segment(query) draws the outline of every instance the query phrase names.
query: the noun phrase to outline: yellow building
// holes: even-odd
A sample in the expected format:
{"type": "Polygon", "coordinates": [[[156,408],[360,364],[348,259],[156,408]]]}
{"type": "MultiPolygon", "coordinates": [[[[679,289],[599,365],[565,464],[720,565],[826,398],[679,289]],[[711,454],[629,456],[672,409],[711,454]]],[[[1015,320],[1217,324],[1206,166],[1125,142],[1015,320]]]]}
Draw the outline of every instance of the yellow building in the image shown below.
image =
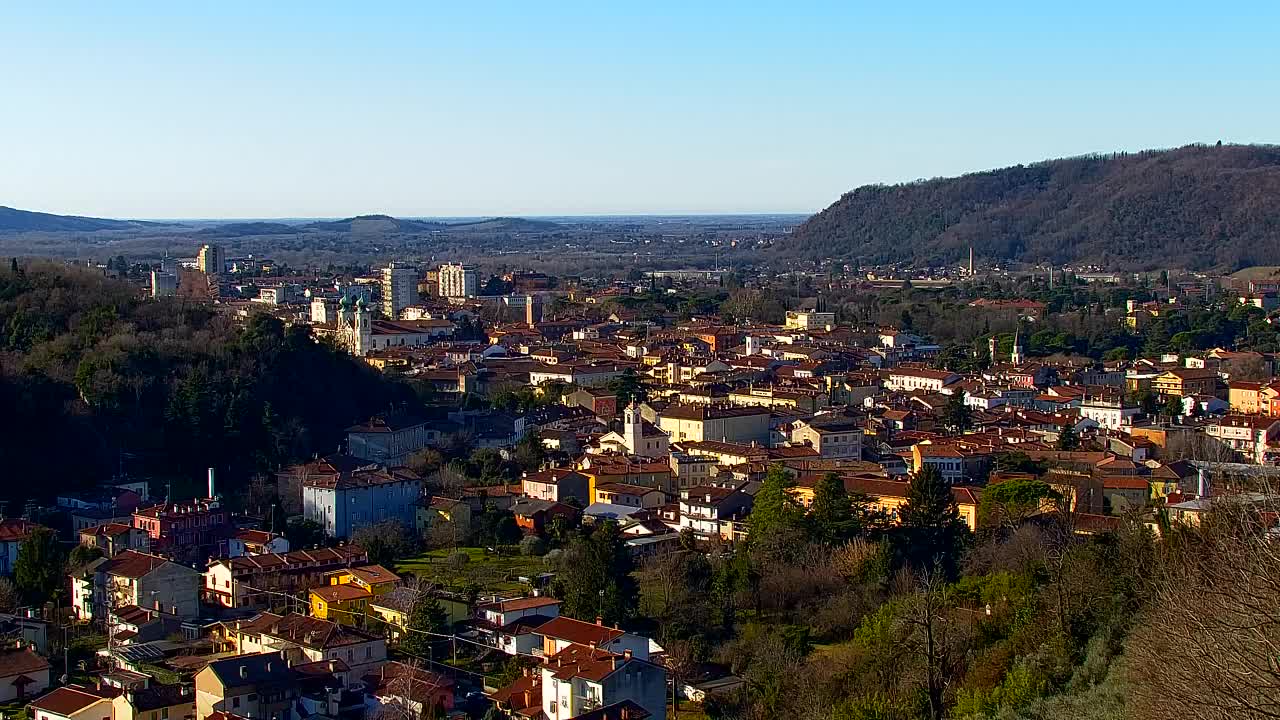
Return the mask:
{"type": "Polygon", "coordinates": [[[352,585],[363,589],[372,595],[378,595],[388,592],[400,584],[400,577],[394,573],[380,565],[369,565],[344,569],[328,573],[325,577],[330,585],[352,585]]]}
{"type": "MultiPolygon", "coordinates": [[[[875,507],[895,517],[898,508],[906,503],[909,483],[878,478],[862,477],[844,477],[843,482],[848,493],[868,496],[875,507]]],[[[968,487],[951,487],[952,493],[961,519],[972,531],[977,528],[979,497],[977,488],[968,487]]],[[[815,485],[822,476],[820,473],[800,476],[788,491],[802,506],[807,507],[813,503],[815,485]]]]}
{"type": "Polygon", "coordinates": [[[313,617],[348,626],[359,626],[363,625],[369,600],[373,597],[372,593],[362,587],[352,584],[336,584],[311,589],[309,593],[310,612],[313,617]]]}

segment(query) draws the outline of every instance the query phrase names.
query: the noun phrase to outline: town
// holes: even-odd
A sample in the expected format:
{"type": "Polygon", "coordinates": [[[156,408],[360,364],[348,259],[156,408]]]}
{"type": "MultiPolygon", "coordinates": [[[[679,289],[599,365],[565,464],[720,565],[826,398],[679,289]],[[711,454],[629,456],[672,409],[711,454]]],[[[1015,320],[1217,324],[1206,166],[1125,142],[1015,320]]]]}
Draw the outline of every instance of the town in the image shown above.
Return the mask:
{"type": "MultiPolygon", "coordinates": [[[[830,582],[873,583],[875,596],[894,597],[895,568],[912,567],[956,579],[966,546],[999,553],[1032,528],[1057,558],[1087,553],[1131,532],[1160,539],[1197,526],[1221,503],[1243,503],[1264,515],[1277,499],[1269,483],[1280,474],[1280,380],[1276,379],[1279,281],[1269,278],[1113,274],[1086,269],[1013,272],[968,263],[925,280],[855,271],[804,274],[713,270],[631,272],[610,277],[557,277],[529,270],[484,275],[476,265],[394,263],[360,273],[296,271],[205,244],[194,258],[97,264],[61,270],[128,286],[139,307],[195,303],[249,333],[295,327],[386,381],[414,388],[408,400],[323,431],[340,435],[340,447],[254,474],[211,466],[182,493],[129,467],[41,506],[31,494],[21,516],[0,521],[5,648],[0,676],[5,713],[31,720],[304,720],[308,718],[587,718],[598,720],[728,716],[759,689],[761,665],[737,656],[790,657],[870,633],[855,600],[830,582]]],[[[993,560],[956,612],[1018,613],[1013,589],[997,592],[977,583],[1010,582],[1018,563],[993,560]]],[[[1140,573],[1139,565],[1111,558],[1106,572],[1140,573]]],[[[1077,622],[1102,622],[1083,597],[1077,622]]],[[[943,691],[926,682],[929,701],[942,703],[943,691]]],[[[97,386],[85,383],[81,396],[93,406],[97,386]]],[[[11,273],[48,272],[13,261],[11,273]]]]}

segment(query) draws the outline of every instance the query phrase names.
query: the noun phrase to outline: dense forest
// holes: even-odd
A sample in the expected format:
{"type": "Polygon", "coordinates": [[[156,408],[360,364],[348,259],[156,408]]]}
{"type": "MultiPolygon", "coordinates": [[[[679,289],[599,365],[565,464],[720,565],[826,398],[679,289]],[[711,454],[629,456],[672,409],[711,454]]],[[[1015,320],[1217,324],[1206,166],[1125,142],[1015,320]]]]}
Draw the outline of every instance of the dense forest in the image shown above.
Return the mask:
{"type": "Polygon", "coordinates": [[[873,185],[856,188],[796,229],[791,241],[778,244],[777,252],[819,259],[832,256],[872,264],[911,262],[918,264],[966,262],[970,246],[981,260],[1099,264],[1109,267],[1143,269],[1170,267],[1231,269],[1270,264],[1280,251],[1280,146],[1189,146],[1173,150],[1068,158],[966,175],[891,186],[873,185]]]}
{"type": "Polygon", "coordinates": [[[218,467],[230,489],[255,473],[274,470],[281,464],[336,450],[347,425],[413,397],[408,387],[388,380],[332,346],[315,342],[305,326],[288,327],[269,316],[256,316],[242,326],[204,306],[176,299],[142,300],[135,287],[69,266],[36,262],[20,268],[16,263],[0,268],[0,403],[6,410],[0,423],[0,464],[11,481],[0,485],[0,501],[49,500],[58,491],[92,486],[122,471],[194,489],[206,467],[218,467]]]}

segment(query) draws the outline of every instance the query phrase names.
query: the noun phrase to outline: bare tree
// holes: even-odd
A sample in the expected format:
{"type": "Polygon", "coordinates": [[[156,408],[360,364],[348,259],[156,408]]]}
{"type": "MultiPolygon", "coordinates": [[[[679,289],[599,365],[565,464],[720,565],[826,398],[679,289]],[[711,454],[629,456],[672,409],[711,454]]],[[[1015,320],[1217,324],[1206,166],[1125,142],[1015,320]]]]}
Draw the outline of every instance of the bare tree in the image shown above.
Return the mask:
{"type": "Polygon", "coordinates": [[[1265,529],[1263,518],[1272,517],[1280,507],[1275,495],[1270,493],[1219,499],[1198,528],[1176,527],[1165,546],[1152,582],[1153,600],[1145,621],[1138,624],[1127,644],[1130,716],[1140,719],[1174,717],[1199,720],[1280,718],[1280,547],[1265,529]]]}
{"type": "Polygon", "coordinates": [[[927,697],[930,720],[941,720],[946,711],[946,698],[953,682],[962,674],[966,659],[966,652],[972,636],[972,619],[965,610],[954,608],[947,598],[945,578],[941,568],[935,568],[918,575],[918,592],[901,619],[906,631],[904,641],[905,649],[918,658],[921,676],[918,680],[927,697]]]}

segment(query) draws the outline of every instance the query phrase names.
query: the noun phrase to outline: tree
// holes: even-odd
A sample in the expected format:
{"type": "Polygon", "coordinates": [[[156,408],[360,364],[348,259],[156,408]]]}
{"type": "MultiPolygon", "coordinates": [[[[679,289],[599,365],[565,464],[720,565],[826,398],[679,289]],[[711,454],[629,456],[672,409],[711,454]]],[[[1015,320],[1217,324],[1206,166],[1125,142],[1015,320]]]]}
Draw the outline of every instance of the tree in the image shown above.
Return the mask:
{"type": "Polygon", "coordinates": [[[643,404],[648,398],[648,390],[633,368],[627,368],[622,375],[610,381],[607,387],[616,396],[618,407],[624,407],[634,402],[643,404]]]}
{"type": "Polygon", "coordinates": [[[448,631],[448,617],[435,594],[433,588],[424,583],[419,583],[414,589],[416,594],[412,609],[406,621],[407,629],[400,643],[400,647],[408,654],[420,657],[430,657],[433,636],[426,633],[442,635],[448,631]]]}
{"type": "Polygon", "coordinates": [[[1046,501],[1058,500],[1061,496],[1050,486],[1042,480],[1015,478],[989,485],[982,493],[980,515],[985,521],[1016,526],[1045,507],[1046,501]]]}
{"type": "Polygon", "coordinates": [[[908,488],[906,502],[897,510],[900,523],[897,535],[897,546],[900,557],[917,568],[929,569],[940,568],[947,577],[954,577],[967,532],[967,527],[961,519],[950,487],[936,468],[927,465],[912,478],[908,488]]]}
{"type": "Polygon", "coordinates": [[[25,600],[32,604],[42,604],[61,587],[65,556],[53,530],[43,527],[38,527],[20,543],[14,569],[14,579],[25,600]]]}
{"type": "Polygon", "coordinates": [[[753,547],[771,550],[784,545],[793,539],[802,526],[804,517],[802,508],[788,490],[794,485],[793,479],[781,465],[774,465],[769,470],[754,499],[750,519],[750,541],[753,547]]]}
{"type": "Polygon", "coordinates": [[[1073,451],[1078,449],[1080,445],[1080,438],[1078,433],[1073,425],[1067,425],[1060,433],[1056,445],[1058,450],[1067,451],[1073,451]]]}
{"type": "Polygon", "coordinates": [[[11,579],[0,577],[0,612],[4,612],[9,613],[14,611],[17,607],[21,605],[21,595],[17,587],[11,579]]]}
{"type": "Polygon", "coordinates": [[[966,395],[965,391],[957,390],[950,395],[945,405],[943,414],[944,424],[951,433],[957,435],[961,434],[972,427],[972,408],[966,404],[965,399],[966,395]]]}
{"type": "Polygon", "coordinates": [[[577,619],[588,620],[598,617],[611,624],[627,621],[634,615],[638,604],[638,587],[632,575],[633,562],[617,523],[604,522],[597,525],[590,535],[574,540],[568,548],[555,581],[556,595],[562,599],[564,613],[577,619]]]}
{"type": "Polygon", "coordinates": [[[841,478],[835,473],[827,473],[818,480],[814,488],[814,497],[809,514],[810,527],[816,540],[829,544],[842,542],[854,534],[854,522],[851,499],[841,478]]]}
{"type": "Polygon", "coordinates": [[[289,543],[291,549],[298,550],[326,545],[328,539],[322,525],[315,521],[306,519],[290,521],[285,528],[284,534],[289,543]]]}
{"type": "Polygon", "coordinates": [[[1184,416],[1184,402],[1182,397],[1170,397],[1165,403],[1162,408],[1162,413],[1167,416],[1172,420],[1184,416]]]}
{"type": "Polygon", "coordinates": [[[73,548],[69,554],[67,559],[66,566],[68,570],[72,570],[80,568],[99,558],[104,557],[105,553],[99,548],[92,546],[80,544],[73,548]]]}
{"type": "Polygon", "coordinates": [[[361,527],[351,535],[352,542],[364,549],[368,555],[370,563],[379,564],[393,570],[395,560],[411,554],[416,550],[413,540],[404,525],[397,520],[388,520],[382,522],[361,527]]]}

